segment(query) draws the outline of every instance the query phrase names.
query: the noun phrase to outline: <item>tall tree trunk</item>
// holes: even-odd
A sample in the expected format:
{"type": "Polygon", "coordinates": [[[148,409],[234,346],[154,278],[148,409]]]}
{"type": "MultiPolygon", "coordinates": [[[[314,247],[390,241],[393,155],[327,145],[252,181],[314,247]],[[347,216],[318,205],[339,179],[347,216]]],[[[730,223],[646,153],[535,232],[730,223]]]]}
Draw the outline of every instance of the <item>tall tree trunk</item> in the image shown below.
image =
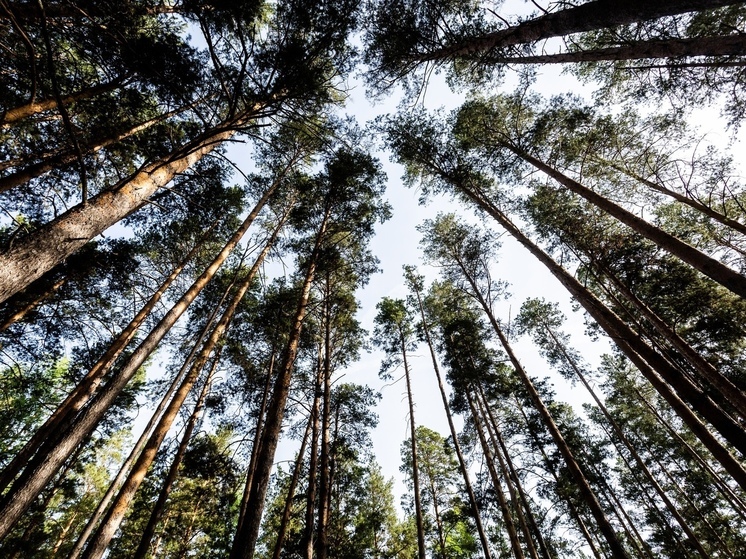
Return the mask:
{"type": "Polygon", "coordinates": [[[497,496],[499,504],[509,539],[511,550],[515,559],[525,559],[525,557],[518,536],[514,520],[506,499],[494,461],[493,454],[488,444],[483,428],[483,421],[478,411],[471,393],[467,389],[466,396],[472,415],[477,433],[488,468],[492,482],[493,487],[497,496]]]}
{"type": "Polygon", "coordinates": [[[597,395],[572,357],[568,354],[564,345],[558,338],[548,324],[544,322],[543,326],[545,331],[582,384],[590,395],[618,438],[625,446],[632,456],[639,469],[658,495],[677,522],[688,537],[699,554],[704,559],[709,559],[709,555],[703,547],[700,541],[674,504],[652,474],[638,452],[634,444],[630,441],[604,404],[597,395]]]}
{"type": "Polygon", "coordinates": [[[493,455],[497,457],[499,466],[505,480],[508,491],[513,508],[524,538],[525,545],[528,550],[529,555],[534,559],[539,559],[538,553],[531,534],[520,502],[513,482],[512,477],[501,448],[497,443],[497,438],[493,428],[492,417],[488,410],[488,405],[482,396],[480,399],[481,387],[474,394],[477,407],[481,412],[489,439],[492,441],[493,455]]]}
{"type": "MultiPolygon", "coordinates": [[[[51,110],[57,107],[57,100],[54,97],[26,103],[7,110],[0,117],[0,127],[5,128],[14,123],[20,120],[39,113],[51,110]]],[[[63,104],[67,105],[74,102],[94,97],[100,94],[115,90],[122,86],[126,80],[126,76],[120,76],[112,80],[95,86],[86,88],[65,96],[61,99],[63,104]]]]}
{"type": "Polygon", "coordinates": [[[620,318],[604,305],[586,288],[529,239],[496,207],[487,198],[459,183],[457,188],[494,219],[549,270],[601,327],[677,412],[682,419],[714,456],[742,487],[746,488],[746,470],[712,434],[681,399],[680,394],[717,429],[720,434],[735,446],[746,449],[743,430],[676,369],[640,339],[620,318]],[[676,388],[676,393],[664,382],[664,378],[676,388]]]}
{"type": "Polygon", "coordinates": [[[413,487],[415,507],[415,517],[417,529],[418,553],[418,559],[426,559],[426,551],[424,533],[424,522],[419,481],[419,475],[416,436],[416,426],[414,416],[414,405],[411,387],[410,372],[407,359],[406,344],[404,336],[400,331],[400,342],[404,368],[410,420],[413,487]]]}
{"type": "Polygon", "coordinates": [[[221,349],[219,347],[192,413],[187,422],[178,448],[173,458],[167,474],[152,510],[147,524],[143,530],[138,547],[133,555],[133,559],[145,559],[148,553],[153,536],[165,508],[168,497],[178,476],[179,470],[195,429],[203,414],[205,401],[210,392],[215,372],[220,360],[221,349]]]}
{"type": "MultiPolygon", "coordinates": [[[[106,138],[98,139],[94,142],[80,146],[80,154],[72,150],[62,149],[56,152],[41,154],[41,160],[8,174],[0,179],[0,193],[8,191],[43,175],[50,171],[70,164],[77,161],[79,157],[94,154],[103,149],[135,135],[177,114],[184,112],[190,106],[186,106],[158,116],[120,132],[106,138]]],[[[25,164],[27,160],[12,160],[0,162],[0,170],[3,170],[25,164]]]]}
{"type": "Polygon", "coordinates": [[[161,340],[214,275],[269,199],[279,183],[275,182],[265,193],[239,229],[223,248],[210,265],[152,330],[108,384],[104,390],[99,391],[73,421],[60,426],[60,436],[48,439],[27,466],[0,503],[0,538],[4,537],[70,453],[77,446],[83,441],[96,426],[138,369],[156,348],[161,340]]]}
{"type": "Polygon", "coordinates": [[[311,287],[315,275],[318,260],[331,215],[329,207],[327,208],[316,236],[315,243],[308,263],[294,320],[284,354],[280,370],[275,381],[259,448],[255,471],[252,478],[252,486],[249,494],[247,511],[242,523],[237,526],[229,559],[249,559],[253,557],[260,526],[269,479],[278,442],[288,396],[294,363],[299,347],[300,337],[307,310],[311,287]]]}
{"type": "Polygon", "coordinates": [[[322,393],[323,360],[321,347],[319,347],[317,363],[317,371],[314,383],[314,396],[311,414],[313,421],[311,447],[309,460],[308,483],[306,497],[306,507],[303,537],[301,541],[301,548],[306,559],[313,559],[314,542],[313,538],[314,530],[314,513],[316,501],[317,487],[318,453],[318,441],[321,428],[320,421],[320,409],[322,393]]]}
{"type": "Polygon", "coordinates": [[[717,8],[737,3],[736,0],[663,0],[653,3],[642,0],[597,0],[549,13],[536,18],[521,22],[516,25],[477,37],[472,37],[456,44],[436,49],[417,58],[417,62],[440,61],[451,58],[472,55],[483,55],[505,47],[531,43],[545,39],[599,29],[604,29],[692,11],[717,8]]]}
{"type": "Polygon", "coordinates": [[[76,386],[58,406],[5,468],[0,475],[0,491],[4,490],[13,480],[34,453],[38,451],[41,445],[57,435],[59,428],[65,420],[69,420],[87,403],[111,368],[135,336],[139,328],[151,313],[167,290],[202,246],[217,223],[217,220],[165,279],[131,321],[113,341],[105,352],[88,371],[76,386]]]}
{"type": "Polygon", "coordinates": [[[473,512],[476,525],[485,559],[492,559],[488,541],[481,518],[480,512],[470,479],[468,470],[454,424],[444,385],[432,341],[419,289],[415,286],[413,290],[416,296],[426,342],[428,346],[442,401],[455,451],[459,462],[459,466],[473,512]]]}
{"type": "Polygon", "coordinates": [[[479,288],[463,263],[458,261],[465,278],[470,284],[474,295],[482,307],[500,342],[532,402],[553,439],[573,478],[581,495],[592,513],[611,550],[613,557],[620,559],[628,559],[628,555],[607,518],[587,479],[535,387],[533,383],[515,355],[507,339],[492,312],[490,305],[484,298],[479,288]]]}
{"type": "Polygon", "coordinates": [[[484,61],[493,64],[569,64],[585,62],[596,62],[659,58],[679,58],[709,56],[741,56],[746,54],[746,39],[741,35],[729,35],[717,37],[676,38],[658,40],[638,41],[630,45],[616,46],[551,54],[516,56],[488,55],[484,57],[484,61]]]}
{"type": "MultiPolygon", "coordinates": [[[[233,282],[225,290],[220,301],[215,307],[194,343],[192,348],[179,369],[155,410],[153,412],[149,421],[132,449],[94,511],[69,554],[68,559],[77,559],[88,542],[91,535],[98,525],[112,501],[131,472],[136,460],[140,455],[173,395],[181,383],[199,349],[200,345],[212,328],[218,313],[234,284],[233,282]]],[[[81,444],[79,448],[84,448],[81,444]]]]}
{"type": "Polygon", "coordinates": [[[739,296],[746,298],[746,278],[732,269],[661,229],[640,218],[601,195],[586,187],[509,142],[500,140],[501,145],[525,161],[546,174],[571,191],[623,223],[642,236],[693,267],[700,272],[739,296]]]}
{"type": "Polygon", "coordinates": [[[299,451],[295,463],[291,480],[286,497],[280,524],[274,549],[272,559],[280,559],[285,538],[292,510],[292,503],[303,464],[303,460],[310,432],[311,432],[314,420],[313,415],[310,414],[299,451]]]}
{"type": "Polygon", "coordinates": [[[487,416],[488,423],[491,427],[490,433],[497,442],[506,463],[508,476],[513,480],[513,484],[517,491],[521,502],[516,504],[517,508],[522,505],[531,530],[541,550],[542,554],[545,559],[552,559],[552,555],[550,552],[533,514],[530,501],[524,491],[519,477],[496,419],[490,406],[482,385],[480,383],[477,387],[483,403],[487,416]]]}
{"type": "Polygon", "coordinates": [[[205,364],[228,328],[235,312],[258,272],[266,256],[272,248],[289,212],[279,220],[279,221],[251,268],[238,286],[234,295],[208,339],[194,361],[186,377],[168,405],[128,478],[122,487],[84,553],[84,559],[101,559],[120,524],[136,492],[153,462],[157,452],[176,418],[187,396],[197,381],[205,364]]]}
{"type": "Polygon", "coordinates": [[[327,530],[328,526],[332,491],[331,468],[331,443],[330,439],[331,419],[332,348],[331,335],[332,330],[330,300],[331,294],[330,273],[327,269],[325,276],[324,287],[323,320],[324,334],[324,354],[322,371],[323,387],[321,433],[320,471],[319,480],[319,499],[317,529],[315,546],[316,550],[316,559],[327,559],[328,549],[328,537],[327,530]]]}

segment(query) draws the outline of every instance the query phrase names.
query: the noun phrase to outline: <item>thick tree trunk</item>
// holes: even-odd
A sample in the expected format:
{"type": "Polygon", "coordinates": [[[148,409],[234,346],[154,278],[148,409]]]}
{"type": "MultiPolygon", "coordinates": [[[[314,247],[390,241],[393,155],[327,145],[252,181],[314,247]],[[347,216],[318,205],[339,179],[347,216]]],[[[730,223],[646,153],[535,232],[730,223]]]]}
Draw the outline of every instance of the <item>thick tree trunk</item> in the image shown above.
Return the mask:
{"type": "Polygon", "coordinates": [[[262,517],[265,499],[285,411],[285,407],[289,393],[293,367],[299,347],[301,333],[307,310],[311,287],[316,272],[317,262],[330,220],[330,210],[327,208],[316,236],[315,244],[308,262],[299,300],[280,370],[275,381],[259,448],[255,471],[253,475],[246,513],[242,523],[237,526],[230,557],[230,559],[249,559],[253,557],[262,517]]]}
{"type": "MultiPolygon", "coordinates": [[[[175,115],[184,111],[189,107],[184,107],[169,112],[139,124],[109,137],[100,139],[95,142],[79,146],[82,153],[78,154],[75,150],[63,150],[42,155],[42,159],[36,163],[31,164],[0,178],[0,193],[5,192],[41,176],[50,171],[76,162],[80,155],[85,156],[94,154],[105,148],[135,135],[175,115]]],[[[10,161],[0,162],[0,171],[23,164],[27,161],[10,161]]]]}
{"type": "Polygon", "coordinates": [[[587,62],[620,61],[626,60],[662,58],[680,58],[704,56],[739,56],[746,55],[746,37],[739,35],[731,35],[716,37],[704,37],[642,41],[629,45],[584,50],[542,55],[510,56],[488,55],[482,59],[486,62],[496,64],[569,64],[587,62]]]}
{"type": "Polygon", "coordinates": [[[482,36],[469,38],[457,44],[433,50],[429,53],[417,57],[417,62],[438,61],[472,55],[484,55],[506,47],[531,43],[545,39],[582,32],[608,28],[699,10],[711,9],[738,3],[736,0],[661,0],[657,2],[650,2],[646,0],[595,0],[579,5],[549,13],[482,36]]]}
{"type": "Polygon", "coordinates": [[[493,488],[496,494],[507,532],[513,556],[517,559],[526,559],[518,537],[516,527],[496,469],[492,452],[488,444],[483,428],[483,422],[478,411],[471,394],[467,389],[466,396],[473,418],[476,430],[492,482],[493,488]]]}
{"type": "Polygon", "coordinates": [[[721,435],[737,447],[746,448],[743,430],[683,375],[645,343],[615,314],[602,303],[586,288],[529,239],[497,208],[486,197],[461,185],[457,185],[458,189],[494,219],[548,269],[583,307],[676,411],[682,419],[714,456],[742,487],[746,488],[746,470],[708,430],[678,395],[681,395],[716,428],[721,435]],[[677,389],[675,394],[664,381],[663,377],[677,389]],[[654,366],[654,371],[648,363],[654,366]]]}
{"type": "Polygon", "coordinates": [[[492,312],[490,305],[484,298],[476,283],[462,263],[458,262],[465,277],[471,286],[474,295],[480,303],[516,372],[523,384],[532,402],[550,433],[572,476],[580,493],[593,515],[610,548],[613,557],[620,559],[629,559],[628,554],[619,540],[614,529],[609,522],[585,475],[579,465],[549,411],[528,375],[516,357],[507,339],[492,312]]]}
{"type": "Polygon", "coordinates": [[[309,417],[300,448],[296,459],[290,484],[287,493],[275,544],[272,559],[280,559],[287,530],[292,510],[292,503],[303,464],[303,460],[310,432],[311,432],[314,419],[311,413],[309,417]]]}
{"type": "Polygon", "coordinates": [[[272,248],[288,214],[277,225],[245,277],[238,286],[234,295],[208,339],[194,361],[188,373],[164,412],[128,478],[122,487],[84,553],[84,559],[101,559],[124,517],[127,510],[146,474],[155,459],[156,454],[177,416],[187,396],[197,381],[205,364],[228,328],[235,312],[258,272],[266,256],[272,248]]]}
{"type": "Polygon", "coordinates": [[[418,559],[426,559],[426,551],[424,533],[424,520],[421,499],[416,438],[416,426],[414,416],[414,406],[411,387],[410,374],[407,359],[406,344],[403,333],[400,338],[404,369],[409,411],[411,438],[412,468],[413,489],[415,506],[415,518],[417,529],[418,553],[418,559]]]}
{"type": "Polygon", "coordinates": [[[428,327],[420,291],[414,288],[422,323],[423,332],[428,346],[442,401],[455,451],[459,462],[459,466],[469,499],[470,504],[474,512],[474,518],[482,547],[484,559],[491,559],[491,554],[487,537],[481,518],[480,512],[470,479],[467,467],[457,435],[440,370],[428,327]]]}
{"type": "Polygon", "coordinates": [[[60,436],[49,439],[27,466],[0,503],[0,538],[4,537],[70,453],[77,446],[83,441],[96,426],[135,373],[151,353],[155,350],[162,339],[195,298],[212,278],[269,199],[279,183],[275,182],[263,196],[235,234],[226,244],[210,265],[152,330],[107,385],[103,391],[99,391],[90,401],[88,406],[82,409],[74,421],[60,427],[60,436]]]}
{"type": "Polygon", "coordinates": [[[703,253],[697,249],[644,220],[576,181],[508,142],[500,142],[504,147],[525,161],[546,174],[573,192],[626,225],[636,232],[678,258],[687,263],[700,272],[740,296],[746,298],[746,278],[725,265],[703,253]]]}
{"type": "Polygon", "coordinates": [[[7,466],[0,475],[0,491],[6,488],[21,470],[32,455],[39,450],[41,444],[55,436],[60,425],[80,410],[89,400],[113,365],[135,336],[139,328],[159,302],[166,291],[179,275],[201,247],[213,228],[217,221],[165,279],[126,327],[110,345],[104,354],[89,370],[72,391],[46,420],[7,466]]]}
{"type": "MultiPolygon", "coordinates": [[[[53,97],[37,101],[35,101],[6,110],[4,114],[0,117],[0,126],[4,128],[20,120],[36,114],[57,108],[57,100],[53,97]]],[[[83,89],[75,93],[64,96],[61,100],[66,105],[80,100],[92,98],[102,93],[112,91],[118,88],[126,81],[126,77],[118,77],[108,82],[95,86],[83,89]]]]}

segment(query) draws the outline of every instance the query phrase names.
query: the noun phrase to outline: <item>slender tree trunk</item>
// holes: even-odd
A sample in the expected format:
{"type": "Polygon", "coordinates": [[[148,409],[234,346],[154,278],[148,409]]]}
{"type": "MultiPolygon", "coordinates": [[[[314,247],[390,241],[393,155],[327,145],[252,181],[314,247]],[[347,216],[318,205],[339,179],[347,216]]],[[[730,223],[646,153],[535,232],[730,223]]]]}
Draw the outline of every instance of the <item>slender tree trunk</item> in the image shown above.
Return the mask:
{"type": "Polygon", "coordinates": [[[496,419],[490,406],[482,385],[477,385],[487,416],[488,422],[491,427],[491,434],[497,442],[507,465],[507,471],[517,491],[531,529],[545,559],[552,559],[552,555],[550,552],[532,511],[530,502],[522,487],[522,483],[519,477],[496,419]]]}
{"type": "Polygon", "coordinates": [[[229,559],[249,559],[253,557],[260,526],[268,484],[284,416],[285,406],[288,396],[294,363],[299,347],[300,337],[307,310],[311,287],[316,272],[317,262],[330,220],[330,209],[327,208],[316,236],[315,244],[307,264],[307,268],[294,320],[284,354],[281,368],[275,381],[264,427],[248,502],[247,511],[242,523],[238,525],[229,559]]]}
{"type": "Polygon", "coordinates": [[[332,373],[331,364],[332,353],[331,330],[332,332],[330,301],[331,294],[330,289],[330,274],[327,269],[324,284],[325,288],[323,308],[324,340],[324,354],[322,371],[323,385],[323,397],[321,431],[321,442],[318,515],[316,539],[315,545],[316,549],[316,559],[326,559],[328,550],[328,537],[327,530],[328,526],[332,491],[331,480],[331,444],[330,440],[331,418],[331,377],[332,373]]]}
{"type": "Polygon", "coordinates": [[[709,559],[709,555],[703,547],[700,541],[689,525],[680,513],[678,509],[654,477],[636,449],[635,445],[630,441],[604,404],[599,398],[572,357],[568,354],[564,345],[557,337],[548,324],[543,323],[544,329],[565,360],[591,396],[599,409],[609,423],[617,437],[621,440],[632,456],[639,469],[666,506],[669,511],[686,534],[699,554],[704,559],[709,559]]]}
{"type": "Polygon", "coordinates": [[[746,444],[737,444],[744,436],[743,430],[727,416],[684,376],[638,337],[620,318],[604,305],[586,288],[529,239],[498,209],[482,195],[460,184],[456,187],[494,219],[548,269],[593,318],[676,411],[683,420],[714,456],[742,487],[746,488],[746,470],[712,434],[681,399],[680,394],[715,427],[723,436],[737,447],[746,448],[746,444]],[[659,375],[660,374],[677,389],[675,394],[659,375]],[[654,365],[654,371],[647,363],[654,365]]]}
{"type": "Polygon", "coordinates": [[[282,217],[249,271],[239,285],[231,301],[223,313],[220,320],[197,356],[184,380],[168,405],[128,478],[122,487],[84,553],[84,559],[98,559],[102,557],[121,522],[148,470],[155,459],[156,454],[178,414],[187,396],[197,381],[205,364],[228,328],[235,312],[258,272],[266,256],[272,248],[289,212],[282,217]]]}
{"type": "Polygon", "coordinates": [[[46,299],[50,297],[60,289],[68,280],[68,276],[63,276],[58,279],[48,288],[43,292],[39,294],[19,308],[15,309],[12,313],[7,316],[0,325],[0,333],[6,330],[15,323],[23,319],[28,313],[36,308],[46,299]]]}
{"type": "Polygon", "coordinates": [[[77,559],[80,555],[94,531],[103,517],[112,501],[131,472],[134,464],[140,455],[173,395],[181,383],[198,351],[200,345],[212,328],[219,310],[234,284],[232,282],[224,292],[221,299],[214,309],[193,345],[193,346],[152,415],[150,419],[127,458],[124,462],[94,511],[69,554],[68,559],[77,559]]]}
{"type": "Polygon", "coordinates": [[[608,520],[587,479],[535,387],[533,383],[515,355],[508,341],[493,314],[490,305],[484,298],[474,280],[460,261],[457,261],[465,277],[471,286],[474,295],[481,305],[523,385],[551,435],[573,478],[579,491],[592,513],[611,550],[613,557],[620,559],[628,559],[628,555],[608,520]]]}
{"type": "MultiPolygon", "coordinates": [[[[591,549],[596,559],[602,559],[601,555],[588,529],[579,512],[572,501],[569,496],[561,494],[557,492],[558,497],[564,500],[572,517],[575,521],[581,533],[591,549]]],[[[559,479],[555,470],[544,449],[543,445],[535,433],[530,427],[530,422],[519,400],[515,398],[516,405],[524,419],[530,437],[538,449],[539,449],[547,471],[551,474],[555,482],[555,486],[559,488],[559,479]]]]}
{"type": "Polygon", "coordinates": [[[60,429],[61,437],[52,439],[40,449],[0,503],[0,538],[4,537],[11,528],[74,448],[82,442],[96,426],[109,408],[145,360],[156,348],[163,337],[210,280],[249,227],[273,193],[279,183],[275,182],[260,200],[236,233],[226,244],[210,265],[161,320],[132,354],[128,360],[106,386],[105,390],[98,392],[72,422],[60,429]]]}
{"type": "Polygon", "coordinates": [[[741,56],[746,54],[746,40],[741,34],[716,37],[677,38],[657,40],[639,41],[631,45],[618,46],[542,55],[511,56],[491,55],[485,56],[484,61],[493,64],[569,64],[587,62],[620,61],[627,60],[661,58],[674,58],[679,59],[689,57],[720,56],[741,56]]]}
{"type": "Polygon", "coordinates": [[[302,441],[302,443],[295,462],[293,473],[286,497],[280,524],[274,549],[272,559],[280,559],[283,546],[292,510],[292,503],[303,464],[303,460],[310,432],[311,432],[314,419],[312,413],[309,417],[302,441]]]}
{"type": "MultiPolygon", "coordinates": [[[[105,148],[135,135],[175,115],[185,111],[188,106],[158,116],[106,138],[100,139],[92,143],[80,146],[81,150],[80,154],[75,151],[62,149],[58,151],[42,155],[42,159],[36,163],[31,164],[0,178],[0,193],[8,191],[41,176],[54,169],[59,168],[77,161],[80,155],[92,155],[105,148]]],[[[12,160],[10,161],[0,162],[0,170],[23,165],[26,161],[12,160]]]]}
{"type": "Polygon", "coordinates": [[[497,496],[505,525],[507,531],[512,552],[515,559],[526,559],[518,537],[516,527],[496,469],[492,452],[489,446],[483,430],[483,423],[471,394],[467,389],[466,396],[472,415],[477,433],[492,481],[493,487],[497,496]]]}
{"type": "Polygon", "coordinates": [[[642,236],[688,264],[700,272],[739,296],[746,298],[746,278],[725,265],[703,253],[697,249],[644,220],[562,173],[507,141],[500,141],[501,145],[525,161],[546,174],[571,191],[623,223],[642,236]]]}
{"type": "Polygon", "coordinates": [[[311,447],[309,461],[308,484],[306,498],[306,506],[304,532],[301,547],[307,559],[313,559],[314,543],[313,539],[314,527],[314,512],[316,500],[317,486],[318,454],[318,444],[320,429],[320,410],[322,391],[323,358],[321,348],[319,348],[317,363],[317,372],[314,384],[314,397],[311,414],[313,421],[311,447]]]}
{"type": "Polygon", "coordinates": [[[516,25],[477,37],[468,38],[462,42],[434,50],[417,58],[417,62],[440,61],[451,58],[473,55],[484,55],[505,47],[531,43],[545,39],[599,29],[604,29],[698,10],[711,9],[738,3],[734,0],[663,0],[653,3],[642,0],[595,0],[579,5],[549,13],[536,18],[521,22],[516,25]]]}
{"type": "Polygon", "coordinates": [[[414,406],[411,387],[410,374],[407,360],[406,343],[403,335],[400,331],[400,338],[406,384],[409,411],[411,438],[412,466],[413,488],[415,507],[415,517],[417,528],[418,552],[418,559],[426,559],[426,553],[424,533],[424,522],[419,481],[419,474],[417,450],[416,437],[416,426],[414,416],[414,406]]]}
{"type": "MultiPolygon", "coordinates": [[[[57,105],[57,100],[54,97],[41,100],[29,102],[19,106],[6,110],[4,114],[0,117],[0,126],[5,129],[10,125],[20,120],[36,114],[54,109],[57,105]]],[[[126,76],[120,76],[110,81],[96,86],[86,88],[62,97],[63,104],[67,105],[74,102],[94,97],[100,94],[115,90],[122,86],[126,80],[126,76]]]]}
{"type": "Polygon", "coordinates": [[[150,298],[104,353],[89,370],[72,391],[36,431],[30,439],[0,474],[0,491],[5,489],[43,443],[58,435],[61,426],[65,420],[70,420],[89,400],[113,365],[135,336],[139,328],[151,313],[167,290],[202,246],[217,222],[206,233],[154,292],[150,298]]]}
{"type": "Polygon", "coordinates": [[[168,497],[178,476],[179,470],[195,429],[203,414],[205,401],[211,389],[214,375],[220,360],[220,349],[219,347],[192,413],[187,422],[178,448],[172,460],[171,465],[162,486],[157,500],[153,507],[147,524],[143,530],[138,547],[133,555],[133,559],[145,559],[148,553],[153,536],[165,508],[168,497]]]}
{"type": "Polygon", "coordinates": [[[497,443],[497,438],[494,432],[490,414],[488,412],[488,407],[483,398],[480,398],[481,386],[474,395],[477,407],[481,412],[489,439],[492,441],[493,455],[497,457],[499,466],[505,480],[512,505],[522,533],[523,533],[525,545],[528,550],[529,555],[534,559],[539,559],[538,553],[526,520],[521,504],[518,499],[515,487],[512,481],[512,476],[500,447],[497,443]]]}
{"type": "Polygon", "coordinates": [[[414,291],[416,296],[426,342],[428,346],[442,401],[455,451],[459,462],[459,466],[469,499],[470,504],[474,512],[474,518],[482,547],[484,559],[492,559],[488,539],[481,519],[481,515],[469,476],[467,467],[457,435],[440,370],[428,327],[420,292],[416,287],[414,291]]]}

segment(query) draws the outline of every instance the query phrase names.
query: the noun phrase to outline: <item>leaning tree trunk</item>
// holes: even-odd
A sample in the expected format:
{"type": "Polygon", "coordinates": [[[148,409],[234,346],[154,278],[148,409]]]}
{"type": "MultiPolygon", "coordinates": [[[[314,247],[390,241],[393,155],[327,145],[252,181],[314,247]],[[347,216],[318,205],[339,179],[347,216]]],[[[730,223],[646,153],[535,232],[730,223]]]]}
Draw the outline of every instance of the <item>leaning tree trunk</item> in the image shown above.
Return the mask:
{"type": "Polygon", "coordinates": [[[56,435],[64,421],[73,417],[89,400],[113,365],[135,336],[139,328],[151,313],[167,290],[202,246],[217,223],[217,220],[207,231],[200,241],[195,245],[165,279],[145,304],[111,344],[102,357],[98,359],[72,391],[36,431],[31,438],[4,469],[0,475],[0,491],[4,490],[21,470],[33,454],[37,452],[43,443],[56,435]]]}
{"type": "Polygon", "coordinates": [[[239,285],[231,301],[224,311],[219,321],[192,365],[189,372],[169,404],[129,476],[83,555],[84,559],[98,559],[102,557],[125,515],[128,508],[147,472],[155,459],[156,454],[178,414],[187,396],[197,381],[205,364],[224,335],[232,320],[236,310],[257,274],[266,256],[273,247],[277,237],[289,213],[280,220],[249,271],[239,285]]]}
{"type": "Polygon", "coordinates": [[[415,286],[414,290],[419,308],[425,340],[428,346],[441,396],[456,454],[459,462],[459,466],[471,506],[474,512],[474,517],[482,548],[485,559],[491,559],[491,554],[487,537],[481,518],[480,512],[470,479],[467,467],[457,435],[440,370],[430,334],[419,289],[415,286]]]}
{"type": "Polygon", "coordinates": [[[259,532],[265,499],[285,411],[285,407],[289,393],[293,367],[299,347],[301,333],[307,310],[311,287],[316,271],[317,264],[331,215],[327,208],[317,233],[314,246],[308,262],[299,300],[280,370],[275,381],[259,448],[255,469],[252,476],[252,484],[247,502],[252,506],[247,509],[242,523],[237,526],[229,559],[252,559],[259,532]]]}
{"type": "Polygon", "coordinates": [[[679,371],[640,339],[619,317],[604,305],[586,288],[529,239],[496,207],[480,193],[459,184],[457,188],[495,220],[547,268],[583,307],[676,411],[681,418],[739,484],[746,489],[746,470],[712,434],[679,396],[680,394],[717,429],[720,434],[735,446],[746,450],[744,431],[725,414],[679,371]],[[663,380],[676,387],[676,394],[663,380]]]}
{"type": "Polygon", "coordinates": [[[27,466],[0,503],[0,538],[4,537],[76,446],[83,442],[100,421],[106,412],[139,368],[156,348],[164,336],[196,297],[212,278],[274,192],[280,182],[275,182],[265,193],[239,229],[223,248],[210,265],[148,335],[106,386],[105,390],[99,391],[73,421],[60,426],[59,436],[47,440],[27,466]]]}
{"type": "Polygon", "coordinates": [[[68,280],[68,276],[63,276],[58,279],[50,286],[33,298],[29,300],[24,304],[16,306],[6,317],[0,324],[0,334],[17,322],[25,318],[27,314],[36,308],[46,299],[50,297],[60,289],[68,280]]]}
{"type": "Polygon", "coordinates": [[[540,170],[573,192],[626,225],[645,238],[690,265],[697,270],[741,297],[746,298],[746,277],[736,272],[730,268],[670,234],[640,218],[601,195],[586,187],[509,142],[501,140],[501,145],[531,165],[540,170]]]}
{"type": "Polygon", "coordinates": [[[582,32],[609,28],[693,11],[716,8],[738,3],[737,0],[661,0],[657,2],[650,2],[646,0],[597,0],[549,13],[539,17],[521,22],[516,25],[477,37],[472,37],[452,45],[436,49],[416,58],[416,62],[441,61],[452,58],[473,55],[483,56],[502,48],[517,45],[533,43],[540,40],[582,32]]]}

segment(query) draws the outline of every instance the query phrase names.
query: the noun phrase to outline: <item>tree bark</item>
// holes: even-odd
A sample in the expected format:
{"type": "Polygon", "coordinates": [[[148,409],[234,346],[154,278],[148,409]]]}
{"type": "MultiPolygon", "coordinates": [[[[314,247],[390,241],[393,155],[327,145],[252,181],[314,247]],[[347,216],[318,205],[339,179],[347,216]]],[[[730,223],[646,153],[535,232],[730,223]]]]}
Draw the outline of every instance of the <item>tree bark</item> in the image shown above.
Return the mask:
{"type": "Polygon", "coordinates": [[[54,282],[51,286],[19,308],[7,316],[0,325],[0,332],[3,332],[15,323],[21,320],[30,312],[40,305],[46,299],[50,297],[60,289],[68,280],[68,276],[62,276],[54,282]]]}
{"type": "Polygon", "coordinates": [[[306,498],[306,506],[304,530],[301,547],[306,559],[313,559],[314,541],[313,542],[314,515],[317,487],[318,453],[318,442],[320,430],[320,410],[322,391],[322,382],[323,362],[321,348],[319,348],[317,363],[317,372],[314,383],[314,398],[311,413],[313,421],[311,447],[309,461],[308,482],[306,498]]]}
{"type": "Polygon", "coordinates": [[[331,419],[331,383],[332,367],[331,363],[332,351],[331,333],[332,329],[331,320],[329,271],[327,270],[324,284],[325,288],[323,308],[324,346],[324,354],[322,370],[323,388],[322,405],[321,442],[319,486],[319,498],[317,528],[315,545],[316,549],[316,559],[326,559],[328,551],[328,536],[327,532],[332,492],[331,481],[331,443],[330,439],[331,419]]]}

